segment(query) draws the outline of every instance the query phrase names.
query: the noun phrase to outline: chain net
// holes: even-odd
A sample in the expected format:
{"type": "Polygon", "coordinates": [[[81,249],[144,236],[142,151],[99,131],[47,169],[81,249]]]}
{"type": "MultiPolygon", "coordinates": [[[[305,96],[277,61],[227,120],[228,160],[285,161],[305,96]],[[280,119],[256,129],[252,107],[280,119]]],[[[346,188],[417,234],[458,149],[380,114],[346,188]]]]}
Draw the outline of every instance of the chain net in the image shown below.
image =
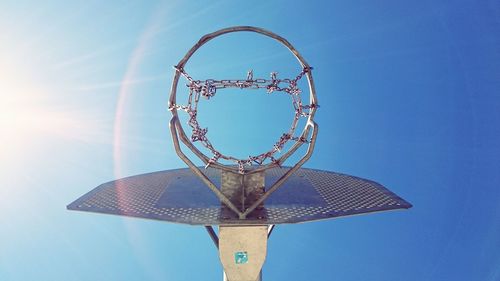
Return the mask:
{"type": "Polygon", "coordinates": [[[192,128],[191,141],[200,143],[211,152],[212,156],[205,167],[207,168],[212,164],[224,159],[237,165],[239,173],[245,173],[245,166],[250,166],[253,164],[261,165],[268,161],[281,165],[274,155],[281,151],[288,141],[293,141],[306,143],[310,142],[304,136],[294,136],[298,122],[301,117],[308,117],[311,109],[319,107],[317,104],[304,104],[300,98],[301,91],[298,86],[298,82],[306,73],[311,71],[312,67],[304,67],[300,73],[293,79],[279,79],[276,72],[272,72],[269,79],[254,79],[252,70],[248,71],[246,80],[217,80],[213,79],[199,80],[194,80],[183,68],[173,67],[178,71],[187,79],[187,86],[189,90],[187,105],[171,104],[169,110],[175,109],[184,111],[189,115],[188,124],[192,128]],[[202,128],[197,120],[198,104],[201,96],[207,100],[214,97],[218,89],[223,89],[225,88],[256,89],[266,89],[268,94],[279,92],[287,94],[292,97],[292,102],[295,114],[290,128],[287,132],[283,133],[279,139],[270,150],[255,156],[249,156],[245,159],[239,159],[222,153],[213,147],[207,136],[208,128],[202,128]]]}

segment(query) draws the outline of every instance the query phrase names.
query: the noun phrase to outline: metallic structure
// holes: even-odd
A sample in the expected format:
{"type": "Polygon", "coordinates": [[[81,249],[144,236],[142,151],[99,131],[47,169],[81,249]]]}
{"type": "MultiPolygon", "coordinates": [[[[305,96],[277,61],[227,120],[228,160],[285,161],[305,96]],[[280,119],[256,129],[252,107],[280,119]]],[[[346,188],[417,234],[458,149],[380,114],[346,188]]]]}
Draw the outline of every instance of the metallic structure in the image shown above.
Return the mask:
{"type": "MultiPolygon", "coordinates": [[[[374,212],[412,207],[411,205],[376,182],[333,172],[302,168],[288,178],[285,184],[268,198],[262,207],[253,212],[245,219],[239,219],[238,215],[224,205],[189,168],[162,171],[139,175],[104,183],[69,205],[68,209],[134,217],[194,225],[270,225],[299,223],[374,212]]],[[[199,169],[217,186],[231,182],[241,190],[239,183],[234,183],[228,176],[238,177],[237,174],[222,175],[219,170],[213,168],[199,169]]],[[[254,178],[255,183],[264,179],[262,186],[269,187],[288,171],[289,167],[273,168],[266,171],[265,177],[254,178]]],[[[231,198],[240,209],[246,202],[235,197],[241,196],[237,194],[231,198]]],[[[246,186],[251,186],[247,179],[246,186]]]]}
{"type": "Polygon", "coordinates": [[[269,31],[249,26],[241,26],[223,29],[204,36],[192,47],[176,66],[169,101],[169,109],[172,114],[170,129],[176,153],[190,168],[156,172],[129,177],[105,183],[68,205],[67,209],[135,217],[187,224],[204,226],[217,247],[224,270],[224,279],[231,281],[251,281],[262,280],[261,270],[266,257],[267,241],[275,225],[320,220],[351,215],[390,210],[411,208],[411,204],[375,182],[347,175],[326,171],[300,168],[311,157],[317,137],[318,128],[313,119],[318,106],[311,68],[293,46],[285,39],[269,31]],[[242,160],[225,154],[215,148],[208,139],[206,128],[202,128],[197,119],[198,105],[201,97],[208,100],[225,88],[264,89],[269,93],[280,93],[290,95],[295,112],[290,129],[284,133],[269,151],[242,160]],[[271,38],[283,44],[299,61],[301,70],[294,79],[279,79],[275,73],[271,73],[271,79],[254,79],[252,70],[248,72],[246,79],[236,80],[218,80],[214,79],[196,80],[188,74],[184,67],[191,56],[207,42],[219,36],[233,32],[254,32],[271,38]],[[186,79],[189,92],[187,105],[177,104],[177,87],[181,76],[186,79]],[[308,144],[306,152],[293,166],[283,166],[286,160],[304,144],[308,144]],[[307,80],[310,94],[308,103],[303,103],[298,83],[304,76],[307,80]],[[188,113],[188,124],[191,129],[191,138],[186,135],[177,112],[188,113]],[[182,150],[181,143],[202,161],[204,166],[198,167],[182,150]],[[306,119],[304,128],[300,134],[294,135],[300,118],[306,119]],[[286,152],[281,152],[288,142],[292,143],[286,152]],[[210,156],[205,155],[200,148],[209,152],[210,156]],[[219,234],[212,228],[217,225],[219,234]]]}

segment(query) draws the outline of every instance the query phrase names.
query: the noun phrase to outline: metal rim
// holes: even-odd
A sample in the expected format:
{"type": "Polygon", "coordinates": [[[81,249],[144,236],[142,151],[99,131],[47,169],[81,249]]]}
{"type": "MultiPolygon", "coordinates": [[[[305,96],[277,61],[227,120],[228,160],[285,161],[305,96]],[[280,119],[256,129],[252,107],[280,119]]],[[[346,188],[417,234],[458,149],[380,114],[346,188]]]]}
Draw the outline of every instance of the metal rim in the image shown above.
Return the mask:
{"type": "MultiPolygon", "coordinates": [[[[299,62],[303,68],[311,68],[300,54],[287,40],[280,36],[264,29],[250,26],[237,26],[227,28],[205,35],[191,48],[175,67],[177,69],[183,69],[185,65],[196,51],[210,40],[222,35],[235,32],[254,32],[271,38],[279,42],[289,50],[299,62]]],[[[171,109],[172,115],[171,124],[170,128],[174,142],[174,144],[177,154],[191,167],[190,163],[186,162],[187,158],[178,144],[178,138],[199,158],[200,158],[205,165],[209,163],[210,158],[198,149],[191,141],[186,134],[178,118],[177,109],[171,109]]],[[[302,146],[303,142],[295,142],[289,150],[281,155],[276,161],[261,165],[244,173],[250,173],[259,172],[274,167],[278,166],[285,162],[296,150],[302,146]]],[[[176,98],[178,82],[181,74],[176,70],[174,74],[169,101],[169,108],[176,103],[176,98]]],[[[306,75],[308,82],[310,95],[309,104],[318,104],[313,80],[311,71],[307,71],[306,75]]],[[[310,132],[310,128],[315,128],[310,124],[314,124],[313,120],[316,108],[311,108],[305,125],[300,136],[306,138],[310,132]]],[[[212,167],[227,171],[237,172],[238,168],[216,162],[209,165],[212,167]]],[[[313,147],[316,140],[316,134],[313,133],[310,140],[308,152],[313,147]]]]}

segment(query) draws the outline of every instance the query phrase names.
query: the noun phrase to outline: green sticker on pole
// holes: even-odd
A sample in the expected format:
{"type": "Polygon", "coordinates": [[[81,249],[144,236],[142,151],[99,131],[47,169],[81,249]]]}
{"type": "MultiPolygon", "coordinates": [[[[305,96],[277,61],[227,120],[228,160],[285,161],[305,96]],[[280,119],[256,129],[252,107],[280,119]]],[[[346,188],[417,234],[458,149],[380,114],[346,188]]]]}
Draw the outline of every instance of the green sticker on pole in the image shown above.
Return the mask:
{"type": "Polygon", "coordinates": [[[248,263],[248,255],[246,251],[242,252],[235,252],[235,263],[238,264],[244,264],[248,263]]]}

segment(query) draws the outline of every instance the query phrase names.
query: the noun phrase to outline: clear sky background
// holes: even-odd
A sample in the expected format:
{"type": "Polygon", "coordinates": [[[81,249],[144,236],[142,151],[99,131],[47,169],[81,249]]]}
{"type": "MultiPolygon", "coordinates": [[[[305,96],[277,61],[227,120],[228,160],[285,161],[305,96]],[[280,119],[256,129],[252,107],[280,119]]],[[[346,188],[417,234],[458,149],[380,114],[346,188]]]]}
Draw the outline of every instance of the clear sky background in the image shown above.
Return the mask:
{"type": "MultiPolygon", "coordinates": [[[[414,205],[410,210],[351,217],[327,221],[277,227],[269,241],[269,250],[264,270],[264,280],[301,280],[432,281],[436,280],[500,281],[500,266],[500,5],[498,1],[145,1],[13,1],[0,1],[0,280],[222,280],[217,251],[203,228],[137,219],[66,211],[66,205],[101,183],[120,177],[161,170],[186,167],[175,155],[168,130],[167,100],[173,72],[172,68],[202,35],[228,26],[253,25],[270,30],[287,38],[313,67],[320,107],[316,120],[320,127],[316,150],[306,167],[346,173],[378,181],[414,205]]],[[[265,151],[290,123],[290,102],[256,92],[239,92],[224,94],[206,104],[201,118],[215,144],[233,154],[265,151]]],[[[254,69],[254,77],[268,77],[270,71],[278,71],[282,77],[295,75],[301,68],[283,48],[268,39],[250,34],[230,35],[207,45],[185,68],[198,78],[245,78],[247,69],[254,69]]]]}

